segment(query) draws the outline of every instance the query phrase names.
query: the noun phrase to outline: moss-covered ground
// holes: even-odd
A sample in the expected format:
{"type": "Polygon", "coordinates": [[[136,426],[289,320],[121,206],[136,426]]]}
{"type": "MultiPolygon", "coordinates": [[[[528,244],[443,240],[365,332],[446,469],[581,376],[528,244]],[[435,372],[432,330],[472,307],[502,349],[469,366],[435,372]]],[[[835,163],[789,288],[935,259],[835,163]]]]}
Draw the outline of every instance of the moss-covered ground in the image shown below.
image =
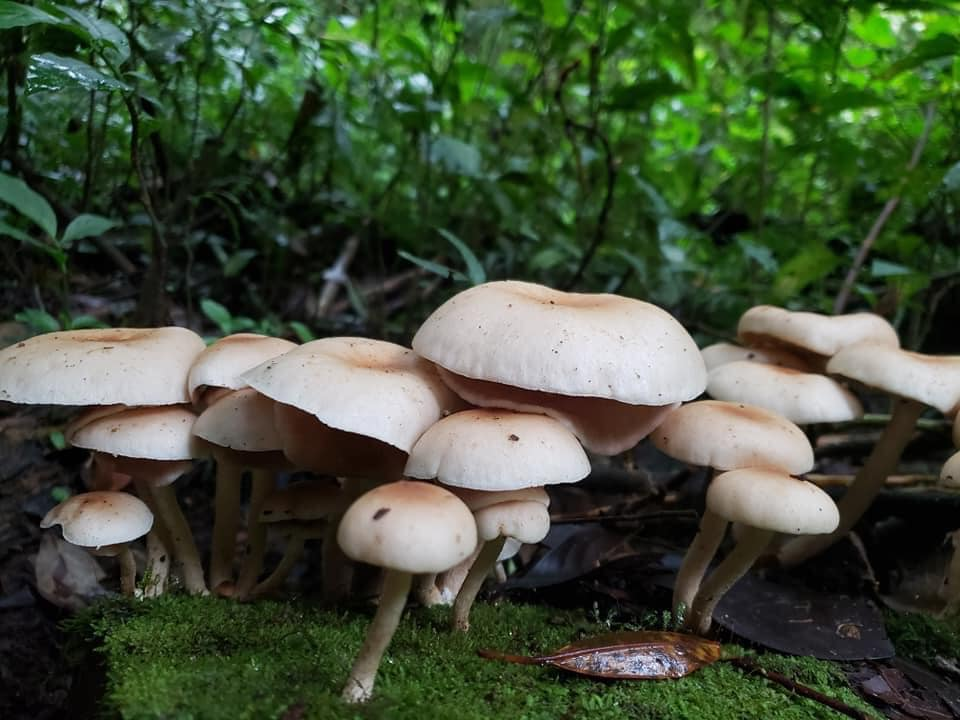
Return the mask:
{"type": "MultiPolygon", "coordinates": [[[[152,718],[243,719],[356,718],[488,720],[495,718],[523,720],[570,718],[653,720],[732,719],[792,720],[843,717],[820,704],[794,696],[782,688],[721,662],[676,681],[597,681],[546,668],[510,664],[478,658],[477,648],[491,647],[521,654],[542,653],[587,635],[609,631],[608,625],[591,621],[583,614],[522,605],[476,606],[469,635],[450,633],[445,610],[409,609],[381,667],[373,701],[362,707],[345,705],[338,695],[371,615],[360,611],[328,611],[303,603],[264,602],[246,605],[208,598],[170,597],[146,603],[103,606],[80,617],[73,626],[94,637],[105,664],[108,679],[103,708],[107,717],[152,718]]],[[[870,710],[848,687],[842,671],[831,663],[764,653],[759,663],[856,707],[870,710]]]]}

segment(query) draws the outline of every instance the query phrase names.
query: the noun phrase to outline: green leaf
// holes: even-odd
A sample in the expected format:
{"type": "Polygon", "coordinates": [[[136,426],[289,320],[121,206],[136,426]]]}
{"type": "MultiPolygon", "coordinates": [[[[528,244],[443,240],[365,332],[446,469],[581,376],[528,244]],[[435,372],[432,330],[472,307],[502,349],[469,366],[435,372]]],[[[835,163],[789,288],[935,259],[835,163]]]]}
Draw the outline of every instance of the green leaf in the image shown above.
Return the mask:
{"type": "Polygon", "coordinates": [[[568,16],[568,10],[565,0],[542,0],[543,17],[547,24],[553,27],[561,27],[566,23],[568,16]]]}
{"type": "Polygon", "coordinates": [[[19,27],[25,27],[36,24],[49,24],[56,25],[61,24],[61,20],[37,8],[4,0],[0,0],[0,29],[7,29],[19,27]]]}
{"type": "Polygon", "coordinates": [[[51,432],[48,437],[50,443],[57,451],[63,450],[68,446],[63,432],[56,430],[51,432]]]}
{"type": "Polygon", "coordinates": [[[920,41],[911,52],[890,66],[884,74],[884,79],[890,79],[906,71],[911,70],[932,60],[952,57],[960,53],[960,39],[952,35],[944,34],[939,34],[934,37],[920,41]]]}
{"type": "Polygon", "coordinates": [[[434,274],[446,279],[453,279],[461,281],[469,281],[465,275],[442,264],[416,256],[404,250],[398,250],[397,254],[406,260],[434,274]]]}
{"type": "Polygon", "coordinates": [[[90,16],[74,8],[56,4],[51,5],[72,20],[94,44],[111,46],[114,50],[108,54],[110,61],[118,65],[130,57],[130,49],[127,37],[117,26],[105,20],[90,16]]]}
{"type": "Polygon", "coordinates": [[[15,314],[14,319],[17,321],[25,324],[38,333],[44,333],[57,331],[61,329],[61,325],[59,321],[49,313],[43,310],[36,308],[27,308],[15,314]]]}
{"type": "Polygon", "coordinates": [[[303,323],[299,321],[291,321],[287,324],[302,344],[316,339],[316,335],[303,323]]]}
{"type": "Polygon", "coordinates": [[[119,222],[102,216],[91,214],[81,214],[74,218],[66,228],[60,242],[62,246],[68,247],[77,239],[99,236],[113,228],[119,226],[119,222]]]}
{"type": "Polygon", "coordinates": [[[830,95],[819,104],[824,113],[831,114],[844,110],[868,107],[875,107],[883,104],[887,101],[870,91],[847,86],[830,95]]]}
{"type": "Polygon", "coordinates": [[[604,105],[605,109],[612,111],[631,111],[647,109],[658,99],[686,92],[686,88],[665,75],[658,78],[625,85],[619,85],[612,88],[608,94],[608,100],[604,105]]]}
{"type": "Polygon", "coordinates": [[[105,328],[109,326],[94,316],[87,314],[82,314],[70,318],[64,323],[64,327],[71,330],[82,329],[105,328]]]}
{"type": "Polygon", "coordinates": [[[233,318],[228,309],[221,304],[209,298],[206,298],[201,301],[201,309],[204,315],[216,325],[225,336],[232,332],[233,322],[233,318]]]}
{"type": "Polygon", "coordinates": [[[448,172],[469,177],[479,177],[481,168],[481,155],[478,149],[474,146],[452,137],[446,136],[438,136],[430,146],[429,161],[438,165],[448,172]]]}
{"type": "Polygon", "coordinates": [[[0,172],[0,201],[6,202],[19,212],[41,227],[51,238],[55,238],[57,234],[57,222],[55,214],[49,203],[40,195],[31,189],[22,181],[0,172]]]}
{"type": "Polygon", "coordinates": [[[838,258],[824,245],[818,243],[807,246],[782,265],[774,281],[773,292],[775,300],[782,301],[794,297],[802,290],[812,283],[828,275],[838,264],[838,258]]]}
{"type": "Polygon", "coordinates": [[[472,284],[477,285],[486,282],[486,273],[485,269],[480,261],[470,248],[458,237],[452,233],[439,227],[436,231],[443,236],[447,241],[451,243],[461,256],[467,268],[467,276],[472,284]]]}
{"type": "Polygon", "coordinates": [[[904,265],[880,259],[872,259],[870,271],[873,277],[886,277],[901,276],[913,274],[914,270],[904,265]]]}
{"type": "Polygon", "coordinates": [[[128,85],[97,70],[88,64],[74,58],[64,57],[49,53],[31,56],[27,76],[27,93],[32,93],[48,91],[57,92],[70,87],[79,87],[87,90],[110,91],[118,90],[127,91],[132,90],[128,85]]]}
{"type": "Polygon", "coordinates": [[[250,249],[242,249],[232,254],[223,265],[223,273],[225,277],[233,277],[239,274],[257,254],[257,251],[250,249]]]}
{"type": "Polygon", "coordinates": [[[35,245],[40,244],[37,240],[21,230],[10,225],[0,220],[0,235],[5,235],[13,238],[27,245],[35,245]]]}

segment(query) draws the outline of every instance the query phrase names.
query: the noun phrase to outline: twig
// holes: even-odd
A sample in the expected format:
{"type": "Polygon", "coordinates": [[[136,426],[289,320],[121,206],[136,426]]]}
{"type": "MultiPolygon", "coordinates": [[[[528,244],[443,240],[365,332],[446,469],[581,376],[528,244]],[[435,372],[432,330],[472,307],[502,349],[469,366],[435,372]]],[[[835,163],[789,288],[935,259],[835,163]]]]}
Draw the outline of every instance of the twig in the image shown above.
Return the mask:
{"type": "Polygon", "coordinates": [[[815,701],[840,713],[856,720],[873,720],[869,714],[834,698],[828,696],[808,686],[799,683],[780,673],[763,668],[754,661],[746,657],[736,657],[726,659],[731,664],[749,674],[755,674],[765,679],[778,684],[796,694],[815,701]]]}
{"type": "MultiPolygon", "coordinates": [[[[348,281],[347,269],[358,251],[360,242],[359,231],[349,237],[335,262],[323,274],[325,282],[319,297],[314,315],[317,318],[326,318],[341,286],[348,281]]],[[[369,223],[369,219],[362,224],[365,228],[369,223]]]]}
{"type": "Polygon", "coordinates": [[[927,106],[925,116],[924,127],[917,141],[894,196],[889,198],[864,239],[836,297],[833,308],[834,314],[839,314],[844,311],[860,271],[867,257],[884,226],[899,204],[908,177],[917,166],[930,134],[935,116],[936,105],[932,103],[927,106]]]}

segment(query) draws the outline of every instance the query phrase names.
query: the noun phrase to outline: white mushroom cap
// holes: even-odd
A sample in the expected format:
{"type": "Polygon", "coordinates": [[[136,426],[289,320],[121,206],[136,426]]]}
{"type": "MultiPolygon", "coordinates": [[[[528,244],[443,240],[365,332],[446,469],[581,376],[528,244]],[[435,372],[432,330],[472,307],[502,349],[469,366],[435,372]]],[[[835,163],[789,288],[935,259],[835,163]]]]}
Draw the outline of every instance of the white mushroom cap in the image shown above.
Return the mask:
{"type": "Polygon", "coordinates": [[[478,535],[481,542],[488,542],[500,537],[511,537],[523,543],[538,543],[546,536],[550,528],[550,518],[548,510],[543,504],[537,502],[509,501],[486,507],[475,512],[478,535]]]}
{"type": "Polygon", "coordinates": [[[188,460],[202,455],[195,442],[192,429],[197,416],[182,407],[144,407],[115,412],[83,424],[66,438],[74,446],[125,457],[161,460],[188,460]]]}
{"type": "Polygon", "coordinates": [[[839,513],[833,500],[827,493],[812,483],[794,478],[779,472],[754,468],[746,468],[722,473],[714,478],[707,491],[706,504],[711,511],[727,520],[770,531],[792,534],[824,534],[833,532],[839,524],[839,513]]]}
{"type": "Polygon", "coordinates": [[[941,470],[939,478],[940,484],[946,487],[960,489],[960,450],[951,456],[945,463],[941,470]]]}
{"type": "Polygon", "coordinates": [[[446,412],[464,405],[440,380],[434,367],[407,348],[388,342],[363,338],[335,337],[308,342],[243,374],[241,380],[268,397],[310,413],[330,427],[375,438],[407,452],[425,430],[446,412]]]}
{"type": "Polygon", "coordinates": [[[189,400],[186,381],[190,366],[205,346],[201,338],[188,329],[176,327],[151,329],[97,329],[56,332],[37,336],[0,350],[0,400],[20,403],[70,405],[167,405],[184,403],[189,400]]]}
{"type": "Polygon", "coordinates": [[[651,436],[652,442],[662,451],[680,461],[721,470],[729,470],[750,467],[768,468],[792,474],[806,473],[813,467],[814,455],[809,440],[799,427],[776,413],[750,405],[712,400],[705,400],[686,404],[671,414],[667,419],[651,436]]]}
{"type": "Polygon", "coordinates": [[[378,486],[358,498],[345,513],[339,525],[337,540],[344,553],[353,560],[408,573],[440,573],[456,565],[473,553],[477,546],[477,527],[472,513],[455,495],[439,486],[420,482],[400,481],[378,486]]]}
{"type": "Polygon", "coordinates": [[[862,416],[863,408],[856,396],[833,379],[821,374],[803,372],[788,368],[745,361],[734,361],[715,368],[708,375],[707,393],[716,399],[750,404],[773,411],[798,424],[848,421],[862,416]]]}
{"type": "Polygon", "coordinates": [[[246,452],[263,452],[279,450],[284,446],[274,424],[274,401],[249,388],[233,391],[204,410],[193,425],[193,434],[218,446],[246,452]]]}
{"type": "Polygon", "coordinates": [[[809,312],[792,311],[775,306],[761,305],[749,309],[740,318],[737,334],[740,341],[749,346],[783,346],[823,356],[832,356],[842,348],[861,341],[870,341],[892,347],[899,347],[899,340],[894,328],[881,316],[870,313],[858,313],[830,316],[809,312]]]}
{"type": "Polygon", "coordinates": [[[705,369],[697,347],[685,329],[668,312],[646,302],[614,295],[566,293],[528,282],[500,281],[475,286],[450,298],[427,318],[413,339],[413,348],[420,354],[457,375],[505,384],[530,390],[576,396],[607,398],[630,404],[667,405],[698,396],[705,386],[705,369]]]}
{"type": "Polygon", "coordinates": [[[192,403],[197,404],[204,388],[226,388],[235,390],[243,388],[245,384],[238,379],[241,374],[268,360],[283,354],[296,347],[296,343],[284,339],[249,333],[238,333],[223,337],[204,349],[197,357],[189,371],[188,388],[192,403]]]}
{"type": "Polygon", "coordinates": [[[507,490],[579,481],[591,472],[589,460],[577,439],[558,422],[547,416],[492,409],[469,409],[447,416],[426,430],[412,450],[403,474],[422,479],[435,479],[446,485],[483,490],[507,490]]]}
{"type": "Polygon", "coordinates": [[[827,364],[827,371],[832,374],[840,375],[894,395],[917,401],[947,414],[955,413],[960,407],[960,356],[938,356],[916,353],[889,346],[872,343],[859,343],[845,348],[836,354],[827,364]]]}
{"type": "Polygon", "coordinates": [[[521,488],[513,490],[495,491],[488,491],[450,486],[448,489],[463,501],[471,511],[475,512],[499,503],[515,501],[532,502],[537,502],[548,508],[550,504],[549,496],[543,487],[537,487],[521,488]]]}
{"type": "Polygon", "coordinates": [[[708,372],[721,365],[737,361],[748,361],[786,367],[808,372],[812,368],[806,361],[799,356],[786,350],[774,348],[755,348],[745,347],[725,342],[718,342],[701,349],[701,354],[708,372]]]}
{"type": "Polygon", "coordinates": [[[93,491],[74,496],[62,502],[48,512],[40,523],[40,528],[48,528],[54,525],[61,525],[64,539],[75,545],[94,548],[130,542],[146,534],[152,527],[153,515],[145,503],[134,495],[113,491],[93,491]]]}

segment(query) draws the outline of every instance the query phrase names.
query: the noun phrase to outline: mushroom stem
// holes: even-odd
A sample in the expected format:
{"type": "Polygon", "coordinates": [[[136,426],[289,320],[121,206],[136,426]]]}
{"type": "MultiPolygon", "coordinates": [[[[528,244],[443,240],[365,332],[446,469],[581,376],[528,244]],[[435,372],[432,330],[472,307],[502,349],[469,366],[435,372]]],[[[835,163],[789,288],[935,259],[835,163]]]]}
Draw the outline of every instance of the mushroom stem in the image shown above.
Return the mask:
{"type": "Polygon", "coordinates": [[[712,621],[713,611],[721,598],[749,569],[769,544],[774,535],[773,531],[760,529],[745,525],[740,541],[708,577],[695,597],[684,625],[684,629],[704,635],[709,631],[712,621]]]}
{"type": "Polygon", "coordinates": [[[129,546],[125,544],[119,551],[117,555],[121,573],[120,578],[122,595],[133,596],[136,584],[136,562],[133,554],[129,546]]]}
{"type": "Polygon", "coordinates": [[[146,536],[147,557],[144,575],[144,597],[149,598],[158,597],[164,593],[169,573],[170,563],[170,551],[162,539],[162,535],[156,525],[146,536]]]}
{"type": "Polygon", "coordinates": [[[377,611],[369,627],[363,644],[355,660],[347,681],[342,692],[342,699],[349,703],[364,702],[370,698],[381,659],[399,624],[411,585],[412,575],[403,571],[387,570],[385,577],[377,611]]]}
{"type": "Polygon", "coordinates": [[[264,556],[266,551],[266,538],[267,528],[259,519],[263,503],[275,485],[273,472],[261,469],[253,469],[251,473],[251,492],[247,518],[248,549],[241,568],[236,588],[236,595],[240,600],[248,597],[263,569],[264,556]]]}
{"type": "Polygon", "coordinates": [[[495,565],[505,542],[506,538],[501,536],[484,544],[466,577],[454,603],[452,618],[453,629],[464,632],[468,631],[470,626],[469,617],[470,611],[476,597],[484,581],[495,565]]]}
{"type": "Polygon", "coordinates": [[[702,516],[699,529],[684,557],[675,581],[672,606],[675,618],[679,618],[682,612],[690,610],[705,573],[717,551],[729,524],[726,519],[707,509],[702,516]]]}
{"type": "Polygon", "coordinates": [[[443,604],[443,599],[442,594],[437,584],[440,575],[436,573],[429,573],[417,576],[414,586],[414,593],[417,600],[423,607],[432,607],[438,605],[443,604]]]}
{"type": "Polygon", "coordinates": [[[345,598],[349,593],[352,585],[354,564],[344,553],[337,542],[337,532],[344,513],[336,513],[330,517],[324,537],[321,551],[323,584],[322,594],[325,602],[334,604],[345,598]]]}
{"type": "Polygon", "coordinates": [[[868,458],[841,499],[837,503],[840,520],[836,530],[829,534],[800,536],[785,543],[777,555],[780,566],[789,567],[801,563],[829,547],[847,534],[857,522],[883,488],[886,478],[896,469],[903,451],[910,439],[917,422],[925,407],[922,403],[910,399],[896,398],[890,421],[886,426],[868,458]]]}
{"type": "Polygon", "coordinates": [[[453,605],[471,568],[476,561],[482,546],[458,564],[437,576],[437,584],[440,595],[440,603],[447,605],[453,605]]]}
{"type": "Polygon", "coordinates": [[[204,579],[204,574],[198,551],[188,523],[177,501],[173,486],[169,485],[152,486],[150,490],[160,516],[164,519],[169,533],[174,559],[178,567],[178,572],[188,593],[204,595],[208,594],[204,579]]]}
{"type": "Polygon", "coordinates": [[[215,499],[213,533],[211,543],[209,577],[209,585],[215,591],[221,584],[233,581],[233,566],[236,553],[237,537],[240,515],[242,475],[242,468],[227,457],[229,453],[216,453],[215,499]]]}
{"type": "Polygon", "coordinates": [[[254,597],[270,593],[280,587],[303,555],[305,540],[322,537],[326,530],[325,523],[311,523],[292,529],[288,537],[281,560],[271,574],[253,588],[250,594],[254,597]]]}
{"type": "Polygon", "coordinates": [[[941,613],[941,617],[960,616],[960,530],[953,533],[953,539],[954,551],[945,576],[943,588],[947,602],[941,613]]]}

